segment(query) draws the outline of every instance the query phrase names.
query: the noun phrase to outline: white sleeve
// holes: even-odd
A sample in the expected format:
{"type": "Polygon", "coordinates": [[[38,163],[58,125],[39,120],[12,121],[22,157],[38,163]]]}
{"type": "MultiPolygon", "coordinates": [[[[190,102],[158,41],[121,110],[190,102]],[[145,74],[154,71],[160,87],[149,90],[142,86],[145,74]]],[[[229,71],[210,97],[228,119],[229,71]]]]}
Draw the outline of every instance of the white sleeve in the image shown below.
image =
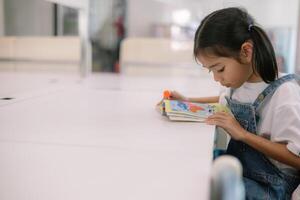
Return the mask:
{"type": "Polygon", "coordinates": [[[280,95],[278,99],[280,101],[279,106],[274,108],[274,112],[271,129],[271,140],[277,142],[287,142],[287,149],[295,155],[300,156],[300,91],[299,87],[295,87],[299,90],[294,90],[295,88],[287,87],[283,87],[277,96],[280,95]]]}

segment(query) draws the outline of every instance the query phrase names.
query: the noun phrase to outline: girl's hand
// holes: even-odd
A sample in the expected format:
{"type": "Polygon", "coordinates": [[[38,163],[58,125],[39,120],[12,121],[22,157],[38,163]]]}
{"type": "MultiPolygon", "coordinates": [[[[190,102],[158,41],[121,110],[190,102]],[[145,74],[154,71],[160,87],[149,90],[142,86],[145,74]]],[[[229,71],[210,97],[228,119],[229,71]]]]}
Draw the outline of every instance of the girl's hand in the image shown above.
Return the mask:
{"type": "MultiPolygon", "coordinates": [[[[171,95],[170,99],[173,100],[188,101],[189,101],[189,99],[178,92],[176,91],[171,91],[171,95]]],[[[157,103],[157,106],[161,105],[164,99],[163,99],[157,103]]]]}
{"type": "Polygon", "coordinates": [[[176,100],[185,101],[189,101],[189,99],[183,95],[176,91],[171,91],[171,100],[176,100]]]}
{"type": "Polygon", "coordinates": [[[207,124],[214,125],[221,127],[227,131],[233,139],[243,141],[247,133],[247,132],[232,115],[228,113],[222,112],[218,112],[208,117],[206,121],[207,124]]]}

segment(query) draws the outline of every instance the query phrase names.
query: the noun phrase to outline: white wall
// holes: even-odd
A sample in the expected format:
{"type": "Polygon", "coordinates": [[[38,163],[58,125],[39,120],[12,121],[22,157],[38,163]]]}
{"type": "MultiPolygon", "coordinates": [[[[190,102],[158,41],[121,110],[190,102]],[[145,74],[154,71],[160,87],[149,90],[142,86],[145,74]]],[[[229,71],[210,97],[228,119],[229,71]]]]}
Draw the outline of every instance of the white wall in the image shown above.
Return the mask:
{"type": "Polygon", "coordinates": [[[284,26],[296,28],[298,19],[297,15],[299,11],[299,0],[288,0],[288,4],[286,0],[228,0],[185,0],[187,1],[177,0],[170,1],[162,0],[128,0],[127,25],[128,36],[151,36],[151,27],[153,23],[171,23],[171,12],[176,9],[182,8],[186,8],[190,10],[194,16],[198,16],[199,20],[212,11],[220,8],[232,6],[241,6],[247,9],[255,18],[260,24],[267,28],[272,27],[284,26]]]}
{"type": "Polygon", "coordinates": [[[282,27],[291,30],[290,41],[289,40],[290,45],[287,54],[287,59],[285,60],[287,67],[287,72],[292,73],[294,72],[295,68],[297,36],[298,19],[299,7],[299,0],[289,0],[288,2],[284,0],[266,0],[262,1],[258,0],[238,0],[239,4],[243,5],[249,11],[259,24],[266,28],[275,28],[282,27]]]}
{"type": "Polygon", "coordinates": [[[162,23],[171,23],[171,15],[173,10],[185,8],[190,10],[195,21],[200,22],[202,18],[214,10],[226,7],[237,6],[246,8],[248,11],[256,20],[260,24],[265,28],[274,28],[283,27],[291,30],[291,40],[288,54],[289,58],[287,60],[288,72],[293,72],[295,66],[296,54],[298,22],[298,14],[300,11],[299,0],[253,0],[128,0],[127,27],[127,36],[130,37],[139,36],[137,37],[153,36],[152,29],[152,25],[155,23],[159,24],[162,23]]]}
{"type": "Polygon", "coordinates": [[[261,24],[266,27],[290,26],[294,27],[297,25],[297,21],[298,7],[299,1],[297,0],[288,0],[290,1],[282,0],[262,0],[264,1],[258,0],[240,0],[239,3],[245,6],[248,10],[257,20],[261,24]]]}
{"type": "Polygon", "coordinates": [[[127,5],[127,14],[126,18],[127,34],[128,37],[143,36],[151,36],[151,28],[152,24],[156,22],[163,21],[164,15],[163,8],[163,4],[152,0],[153,1],[147,0],[128,0],[127,5]]]}

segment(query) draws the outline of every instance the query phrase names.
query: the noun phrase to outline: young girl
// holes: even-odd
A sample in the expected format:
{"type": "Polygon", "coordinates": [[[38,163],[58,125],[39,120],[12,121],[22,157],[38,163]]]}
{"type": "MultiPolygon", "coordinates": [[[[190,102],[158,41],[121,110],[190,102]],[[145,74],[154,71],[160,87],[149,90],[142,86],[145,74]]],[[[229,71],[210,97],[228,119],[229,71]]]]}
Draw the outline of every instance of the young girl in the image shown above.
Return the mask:
{"type": "Polygon", "coordinates": [[[224,129],[231,137],[226,153],[237,157],[243,165],[243,173],[247,199],[290,199],[293,192],[300,182],[299,170],[300,164],[300,88],[296,81],[296,75],[284,75],[278,72],[274,50],[265,32],[258,26],[247,12],[238,8],[227,8],[210,13],[201,23],[196,32],[194,42],[194,57],[213,74],[215,80],[227,88],[218,97],[196,98],[186,98],[174,90],[171,96],[175,99],[204,103],[209,102],[220,102],[229,106],[234,116],[226,113],[217,113],[208,118],[206,122],[224,129]]]}

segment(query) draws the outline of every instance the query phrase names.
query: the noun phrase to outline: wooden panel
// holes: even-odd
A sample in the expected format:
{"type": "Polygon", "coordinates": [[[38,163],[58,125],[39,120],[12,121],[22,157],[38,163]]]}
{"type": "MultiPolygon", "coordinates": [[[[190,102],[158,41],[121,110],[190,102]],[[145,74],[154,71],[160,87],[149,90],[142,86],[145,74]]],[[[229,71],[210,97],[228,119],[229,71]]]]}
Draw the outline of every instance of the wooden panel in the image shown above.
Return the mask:
{"type": "Polygon", "coordinates": [[[15,37],[0,37],[0,59],[12,59],[14,56],[14,54],[13,50],[14,52],[15,37]]]}
{"type": "Polygon", "coordinates": [[[80,58],[80,41],[78,37],[18,37],[15,41],[15,55],[14,55],[16,59],[42,60],[68,61],[75,61],[79,62],[80,58]]]}

